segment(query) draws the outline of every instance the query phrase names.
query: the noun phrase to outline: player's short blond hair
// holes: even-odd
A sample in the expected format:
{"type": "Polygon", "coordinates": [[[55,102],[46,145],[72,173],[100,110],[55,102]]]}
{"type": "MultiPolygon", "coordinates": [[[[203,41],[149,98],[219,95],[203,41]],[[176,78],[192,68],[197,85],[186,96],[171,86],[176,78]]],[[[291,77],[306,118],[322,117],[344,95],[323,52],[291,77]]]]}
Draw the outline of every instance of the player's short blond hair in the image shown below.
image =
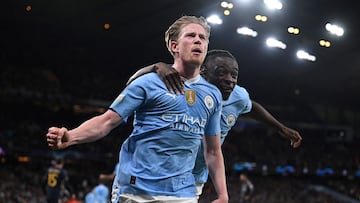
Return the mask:
{"type": "Polygon", "coordinates": [[[193,24],[198,24],[202,26],[205,29],[206,33],[206,39],[209,40],[210,34],[210,30],[211,30],[210,26],[207,22],[205,18],[201,16],[200,17],[192,16],[183,16],[178,19],[166,30],[165,35],[165,39],[166,45],[169,51],[173,56],[174,54],[170,48],[171,41],[177,41],[181,32],[181,31],[186,25],[193,24]]]}

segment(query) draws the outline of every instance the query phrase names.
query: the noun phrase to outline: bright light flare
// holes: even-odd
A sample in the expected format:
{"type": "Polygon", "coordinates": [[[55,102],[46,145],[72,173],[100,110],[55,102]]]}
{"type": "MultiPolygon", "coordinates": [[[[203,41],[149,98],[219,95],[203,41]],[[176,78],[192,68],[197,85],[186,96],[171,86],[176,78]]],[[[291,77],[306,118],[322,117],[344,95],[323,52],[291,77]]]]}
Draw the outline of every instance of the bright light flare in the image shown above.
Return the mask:
{"type": "Polygon", "coordinates": [[[316,57],[312,55],[311,55],[307,52],[303,50],[298,50],[296,54],[299,59],[302,59],[312,61],[316,61],[316,57]]]}
{"type": "Polygon", "coordinates": [[[339,26],[331,24],[332,23],[328,23],[325,25],[325,29],[331,33],[332,34],[334,34],[338,36],[343,36],[344,32],[344,29],[339,26]]]}
{"type": "Polygon", "coordinates": [[[267,46],[272,47],[274,47],[282,49],[286,49],[287,45],[284,43],[274,38],[268,38],[266,41],[267,46]]]}
{"type": "Polygon", "coordinates": [[[222,19],[217,15],[212,15],[206,18],[208,22],[212,24],[216,24],[218,25],[223,23],[222,19]]]}
{"type": "Polygon", "coordinates": [[[265,3],[268,8],[272,9],[281,10],[283,6],[283,5],[280,1],[276,0],[264,0],[263,2],[265,3]]]}
{"type": "Polygon", "coordinates": [[[256,37],[258,33],[255,31],[247,27],[240,27],[242,28],[237,28],[237,33],[240,34],[249,36],[254,37],[256,37]]]}

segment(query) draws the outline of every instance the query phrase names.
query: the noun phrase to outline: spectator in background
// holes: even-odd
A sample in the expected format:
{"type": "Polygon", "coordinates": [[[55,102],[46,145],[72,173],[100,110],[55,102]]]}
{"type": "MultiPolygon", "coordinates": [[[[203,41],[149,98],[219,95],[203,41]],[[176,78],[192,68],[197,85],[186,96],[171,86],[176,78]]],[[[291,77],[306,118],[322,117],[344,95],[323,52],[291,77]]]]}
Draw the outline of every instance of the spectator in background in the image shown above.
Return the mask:
{"type": "Polygon", "coordinates": [[[251,202],[251,200],[254,190],[254,186],[253,184],[245,174],[240,174],[239,178],[240,182],[240,203],[247,203],[251,202]]]}
{"type": "Polygon", "coordinates": [[[73,193],[69,199],[64,202],[67,203],[83,203],[79,200],[77,199],[79,198],[77,198],[75,193],[73,193]]]}

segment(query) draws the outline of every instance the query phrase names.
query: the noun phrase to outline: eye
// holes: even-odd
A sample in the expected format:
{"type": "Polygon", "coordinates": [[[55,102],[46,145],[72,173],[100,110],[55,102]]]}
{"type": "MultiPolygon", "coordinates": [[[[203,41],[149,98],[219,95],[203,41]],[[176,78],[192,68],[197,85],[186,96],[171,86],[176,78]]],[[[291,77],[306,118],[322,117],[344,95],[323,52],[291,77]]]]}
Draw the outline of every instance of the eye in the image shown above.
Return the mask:
{"type": "Polygon", "coordinates": [[[224,76],[226,73],[226,71],[221,67],[217,67],[215,73],[219,76],[224,76]]]}
{"type": "Polygon", "coordinates": [[[188,33],[184,36],[188,37],[192,37],[192,38],[196,36],[196,34],[194,33],[188,33]]]}
{"type": "Polygon", "coordinates": [[[231,74],[234,79],[236,79],[238,76],[238,72],[232,72],[232,74],[231,74]]]}
{"type": "Polygon", "coordinates": [[[200,34],[199,37],[200,38],[205,40],[206,39],[205,35],[200,34]]]}

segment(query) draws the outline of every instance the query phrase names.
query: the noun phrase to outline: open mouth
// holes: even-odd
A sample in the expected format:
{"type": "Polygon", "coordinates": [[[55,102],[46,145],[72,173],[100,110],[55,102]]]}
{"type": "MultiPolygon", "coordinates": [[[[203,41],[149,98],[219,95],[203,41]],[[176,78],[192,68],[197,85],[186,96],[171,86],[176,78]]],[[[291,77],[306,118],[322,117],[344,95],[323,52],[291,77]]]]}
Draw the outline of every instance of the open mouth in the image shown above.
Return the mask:
{"type": "Polygon", "coordinates": [[[229,87],[223,87],[222,90],[227,93],[231,93],[233,90],[233,88],[229,87]]]}
{"type": "Polygon", "coordinates": [[[194,53],[201,54],[202,52],[203,51],[199,48],[196,48],[191,51],[194,53]]]}

